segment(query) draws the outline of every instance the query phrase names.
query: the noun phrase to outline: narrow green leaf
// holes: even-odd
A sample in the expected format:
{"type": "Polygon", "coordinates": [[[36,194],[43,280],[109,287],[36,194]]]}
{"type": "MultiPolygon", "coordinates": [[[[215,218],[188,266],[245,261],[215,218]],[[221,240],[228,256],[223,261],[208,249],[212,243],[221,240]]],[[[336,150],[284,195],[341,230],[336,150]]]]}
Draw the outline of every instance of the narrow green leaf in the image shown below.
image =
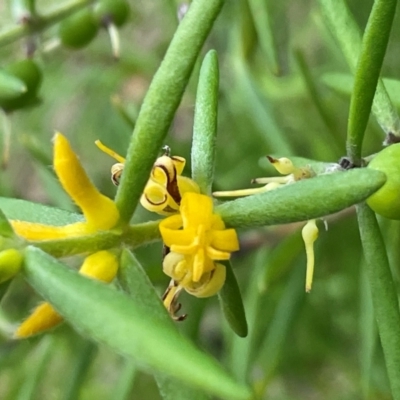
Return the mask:
{"type": "Polygon", "coordinates": [[[397,293],[390,269],[384,242],[376,219],[375,213],[364,203],[357,205],[357,212],[361,238],[366,264],[366,271],[371,291],[374,310],[376,320],[384,354],[388,374],[394,400],[400,400],[400,314],[397,293]]]}
{"type": "Polygon", "coordinates": [[[120,211],[121,220],[125,222],[129,221],[136,207],[147,181],[152,167],[161,147],[180,102],[192,70],[202,46],[208,35],[216,18],[221,10],[224,0],[193,0],[187,13],[179,25],[162,62],[160,67],[155,75],[144,99],[129,146],[123,175],[116,196],[116,202],[120,211]]]}
{"type": "Polygon", "coordinates": [[[4,214],[0,208],[0,237],[3,237],[10,238],[14,236],[14,232],[7,218],[4,214]]]}
{"type": "Polygon", "coordinates": [[[382,186],[387,179],[383,173],[363,168],[337,173],[322,175],[309,179],[302,180],[265,193],[255,195],[227,202],[216,207],[216,212],[221,215],[226,224],[232,227],[261,226],[301,221],[321,217],[341,210],[364,200],[382,186]]]}
{"type": "Polygon", "coordinates": [[[137,115],[135,115],[135,117],[128,113],[119,96],[116,95],[111,97],[111,103],[118,114],[126,123],[132,130],[134,129],[137,115]]]}
{"type": "Polygon", "coordinates": [[[247,399],[252,395],[248,388],[235,382],[213,358],[199,350],[169,325],[149,315],[134,301],[103,283],[86,278],[65,266],[33,246],[26,249],[25,264],[23,270],[27,279],[37,291],[63,315],[65,319],[97,341],[105,343],[117,351],[130,356],[137,360],[142,368],[150,368],[179,379],[189,384],[205,390],[227,399],[247,399]]]}
{"type": "Polygon", "coordinates": [[[49,336],[42,339],[34,351],[33,359],[29,360],[35,365],[35,368],[31,368],[31,364],[26,365],[25,379],[20,384],[20,388],[16,397],[16,400],[29,400],[37,397],[39,392],[39,385],[45,376],[49,362],[51,352],[54,348],[54,338],[49,336]]]}
{"type": "Polygon", "coordinates": [[[113,400],[128,400],[132,397],[130,395],[133,385],[134,387],[134,381],[137,373],[137,369],[136,364],[133,360],[125,359],[122,367],[122,371],[120,371],[118,382],[115,386],[113,393],[113,400]]]}
{"type": "Polygon", "coordinates": [[[191,155],[192,177],[199,185],[201,193],[211,196],[211,188],[213,179],[215,162],[215,152],[217,129],[218,102],[219,71],[217,54],[215,50],[210,50],[205,56],[201,67],[196,97],[191,155]]]}
{"type": "Polygon", "coordinates": [[[3,100],[7,100],[14,99],[26,92],[27,88],[24,82],[17,77],[1,69],[0,70],[0,102],[3,100]]]}
{"type": "MultiPolygon", "coordinates": [[[[347,7],[345,0],[319,0],[320,6],[325,20],[334,37],[336,38],[349,66],[351,71],[355,73],[362,43],[360,30],[358,26],[347,7]]],[[[400,132],[400,120],[398,114],[389,97],[383,82],[379,80],[376,90],[375,97],[373,103],[372,110],[375,117],[385,133],[388,134],[389,132],[396,133],[400,132]]],[[[391,7],[393,4],[393,0],[387,2],[391,7]]]]}
{"type": "Polygon", "coordinates": [[[312,141],[319,140],[321,144],[320,146],[326,149],[326,154],[333,154],[334,155],[341,154],[342,144],[340,139],[337,134],[337,123],[319,90],[316,80],[303,52],[299,49],[295,51],[295,57],[301,74],[310,97],[324,124],[330,135],[330,140],[322,136],[326,135],[314,136],[312,137],[312,141]]]}
{"type": "Polygon", "coordinates": [[[50,152],[46,152],[44,148],[43,143],[39,140],[37,136],[25,134],[19,136],[19,141],[29,152],[34,159],[41,165],[47,168],[48,171],[54,174],[54,170],[48,167],[53,164],[52,156],[51,156],[50,152]]]}
{"type": "MultiPolygon", "coordinates": [[[[323,84],[332,89],[336,92],[341,95],[350,96],[352,92],[352,88],[354,83],[354,79],[352,75],[343,73],[331,72],[327,73],[324,73],[320,78],[323,84]]],[[[383,82],[387,90],[389,95],[393,102],[396,107],[400,107],[400,81],[396,79],[388,78],[382,78],[383,82]]]]}
{"type": "Polygon", "coordinates": [[[248,333],[248,329],[244,306],[238,283],[234,274],[230,260],[222,263],[226,266],[226,280],[224,285],[218,294],[218,296],[223,313],[232,330],[240,337],[246,337],[248,333]]]}
{"type": "Polygon", "coordinates": [[[97,346],[90,341],[86,340],[79,343],[78,348],[76,352],[77,357],[74,360],[71,373],[67,376],[67,385],[65,385],[65,389],[60,396],[58,400],[76,400],[79,396],[80,390],[87,376],[89,369],[94,358],[97,352],[97,346]]]}
{"type": "MultiPolygon", "coordinates": [[[[119,272],[119,276],[120,282],[125,291],[129,293],[132,298],[145,313],[168,325],[173,329],[177,329],[166,309],[162,303],[146,273],[134,255],[129,250],[123,249],[121,257],[121,264],[119,272]]],[[[208,399],[207,395],[183,384],[179,380],[166,376],[160,374],[156,374],[155,378],[161,394],[165,400],[183,400],[188,399],[201,400],[208,399]]]]}
{"type": "Polygon", "coordinates": [[[360,343],[359,350],[359,354],[361,377],[361,384],[363,395],[366,399],[370,397],[370,387],[372,375],[373,359],[377,343],[378,335],[375,322],[374,313],[370,289],[368,279],[366,275],[366,267],[363,262],[360,271],[360,309],[359,332],[360,343]]]}
{"type": "Polygon", "coordinates": [[[258,388],[261,392],[265,391],[261,389],[267,385],[278,364],[282,350],[290,328],[293,324],[295,320],[297,311],[301,305],[305,295],[303,283],[304,279],[304,270],[297,265],[294,269],[278,304],[264,340],[259,349],[256,365],[260,367],[263,372],[262,384],[258,388]]]}
{"type": "Polygon", "coordinates": [[[273,74],[277,75],[281,72],[281,67],[279,62],[277,41],[276,42],[272,25],[271,4],[265,0],[248,0],[248,2],[252,15],[257,33],[260,46],[262,51],[266,58],[267,64],[273,74]]]}
{"type": "Polygon", "coordinates": [[[13,280],[8,280],[8,281],[1,283],[0,284],[0,306],[4,297],[7,293],[9,287],[12,281],[13,280]]]}
{"type": "Polygon", "coordinates": [[[389,38],[397,4],[397,0],[375,0],[365,31],[358,61],[355,73],[355,78],[353,92],[351,99],[347,135],[347,154],[354,163],[358,165],[361,163],[361,153],[364,134],[367,126],[372,104],[374,97],[389,38]]]}
{"type": "Polygon", "coordinates": [[[56,208],[35,203],[24,200],[8,198],[0,198],[0,207],[7,218],[51,225],[63,225],[81,221],[83,220],[83,216],[78,214],[56,208]]]}

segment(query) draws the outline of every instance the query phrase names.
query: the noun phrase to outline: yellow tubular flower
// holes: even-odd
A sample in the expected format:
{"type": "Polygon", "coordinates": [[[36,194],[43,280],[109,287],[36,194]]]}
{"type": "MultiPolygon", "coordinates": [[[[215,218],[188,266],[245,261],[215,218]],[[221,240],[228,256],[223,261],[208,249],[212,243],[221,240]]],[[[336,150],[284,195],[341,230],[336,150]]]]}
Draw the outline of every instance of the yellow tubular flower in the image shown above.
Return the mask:
{"type": "Polygon", "coordinates": [[[307,260],[306,279],[306,283],[305,288],[306,292],[310,292],[312,287],[313,276],[314,268],[314,250],[313,245],[318,237],[318,229],[316,225],[316,221],[315,219],[309,220],[302,230],[302,235],[305,245],[307,260]]]}
{"type": "Polygon", "coordinates": [[[10,222],[15,232],[20,236],[33,241],[43,240],[60,239],[77,236],[89,235],[101,230],[107,230],[115,227],[119,219],[119,212],[114,202],[110,199],[100,193],[94,186],[85,172],[67,139],[61,133],[57,133],[54,137],[54,169],[64,189],[81,209],[85,218],[85,222],[79,222],[63,226],[54,226],[15,220],[10,222]]]}
{"type": "Polygon", "coordinates": [[[54,140],[54,169],[64,189],[80,208],[84,215],[88,225],[98,230],[106,230],[114,227],[118,221],[119,217],[119,213],[115,204],[112,200],[100,193],[95,187],[90,180],[72,149],[67,139],[61,133],[56,133],[54,140]]]}
{"type": "MultiPolygon", "coordinates": [[[[293,183],[300,180],[310,178],[315,175],[314,171],[308,166],[302,167],[295,167],[290,159],[284,157],[276,159],[270,156],[266,156],[275,169],[281,174],[286,176],[258,178],[252,180],[252,183],[261,184],[266,185],[258,188],[245,189],[230,191],[224,191],[214,192],[213,195],[217,197],[227,197],[246,196],[265,192],[276,189],[284,185],[293,183]]],[[[302,230],[302,235],[306,250],[307,260],[306,285],[306,291],[309,292],[312,286],[313,273],[314,269],[314,253],[313,244],[318,236],[318,229],[315,220],[309,220],[302,230]]]]}
{"type": "MultiPolygon", "coordinates": [[[[18,328],[15,334],[15,338],[25,338],[43,332],[60,324],[63,320],[62,316],[59,315],[50,304],[45,302],[38,306],[32,313],[18,328]]],[[[79,271],[83,275],[108,283],[112,281],[115,277],[118,269],[118,260],[115,254],[108,251],[99,251],[88,256],[84,261],[79,271]]]]}
{"type": "MultiPolygon", "coordinates": [[[[169,146],[164,148],[165,153],[156,160],[152,169],[151,173],[140,200],[141,205],[146,209],[152,212],[155,212],[161,215],[170,215],[178,212],[181,198],[185,192],[195,192],[199,194],[200,190],[196,182],[189,178],[181,176],[186,162],[185,158],[177,156],[171,156],[169,146]]],[[[120,178],[123,171],[125,159],[121,156],[97,140],[95,143],[101,150],[119,162],[111,167],[111,179],[115,185],[119,185],[120,178]]]]}
{"type": "Polygon", "coordinates": [[[213,213],[213,205],[210,197],[196,193],[187,192],[183,196],[180,209],[180,214],[169,217],[160,222],[159,228],[164,242],[173,252],[188,256],[192,256],[189,268],[192,274],[192,282],[199,282],[203,274],[209,272],[214,268],[214,263],[209,260],[228,260],[230,257],[230,253],[239,249],[239,245],[235,229],[226,229],[223,221],[219,215],[213,213]]]}

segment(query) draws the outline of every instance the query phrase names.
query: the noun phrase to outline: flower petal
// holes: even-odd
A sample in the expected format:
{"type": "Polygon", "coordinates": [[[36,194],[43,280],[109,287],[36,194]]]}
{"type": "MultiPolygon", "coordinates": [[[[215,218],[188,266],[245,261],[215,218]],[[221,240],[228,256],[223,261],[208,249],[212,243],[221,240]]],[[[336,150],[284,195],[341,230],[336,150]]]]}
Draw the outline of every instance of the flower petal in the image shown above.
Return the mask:
{"type": "Polygon", "coordinates": [[[212,230],[211,234],[212,236],[210,243],[212,247],[219,250],[231,252],[239,250],[239,244],[236,232],[234,229],[228,229],[224,230],[212,230]]]}
{"type": "Polygon", "coordinates": [[[203,225],[205,229],[209,229],[211,225],[213,206],[212,199],[206,195],[202,195],[197,193],[188,192],[183,195],[180,209],[182,217],[184,229],[188,227],[198,227],[199,225],[203,225]]]}
{"type": "Polygon", "coordinates": [[[91,226],[84,222],[79,222],[63,226],[57,226],[47,225],[16,220],[11,220],[10,222],[16,234],[28,240],[35,241],[61,239],[76,236],[92,235],[96,230],[91,226]]]}
{"type": "Polygon", "coordinates": [[[20,339],[29,337],[35,335],[44,331],[52,328],[60,324],[63,320],[62,316],[58,314],[50,304],[46,302],[42,304],[35,308],[31,315],[20,325],[15,333],[15,337],[20,339]]]}
{"type": "Polygon", "coordinates": [[[67,139],[61,133],[56,133],[54,140],[54,169],[64,189],[82,210],[88,224],[98,230],[106,230],[114,227],[117,223],[119,219],[119,212],[114,202],[110,199],[99,192],[95,187],[90,180],[72,149],[67,139]]]}
{"type": "Polygon", "coordinates": [[[80,274],[105,282],[109,283],[114,279],[117,273],[118,269],[118,260],[115,254],[109,251],[99,251],[88,256],[84,261],[79,271],[80,274]]]}

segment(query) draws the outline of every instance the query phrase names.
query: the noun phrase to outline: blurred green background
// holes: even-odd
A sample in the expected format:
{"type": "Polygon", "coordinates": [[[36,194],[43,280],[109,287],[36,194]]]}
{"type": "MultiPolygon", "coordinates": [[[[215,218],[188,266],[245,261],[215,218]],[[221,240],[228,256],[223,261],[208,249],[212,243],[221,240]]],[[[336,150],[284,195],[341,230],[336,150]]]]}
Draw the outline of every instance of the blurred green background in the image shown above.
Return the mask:
{"type": "MultiPolygon", "coordinates": [[[[391,399],[381,348],[374,323],[368,285],[361,271],[363,260],[354,208],[327,218],[329,229],[325,231],[322,223],[316,247],[316,269],[312,293],[304,295],[305,257],[300,231],[302,224],[297,224],[240,231],[241,251],[233,257],[233,265],[244,296],[250,332],[246,339],[237,338],[221,321],[221,313],[216,298],[205,300],[182,296],[183,310],[190,315],[179,327],[194,341],[221,360],[239,380],[249,380],[263,399],[279,400],[294,399],[391,399]]],[[[213,48],[218,51],[220,66],[219,128],[214,190],[223,190],[249,187],[250,179],[274,173],[265,158],[267,154],[292,155],[333,162],[345,154],[345,137],[351,86],[349,69],[334,39],[326,27],[317,2],[305,0],[298,2],[265,0],[279,63],[275,66],[258,27],[263,13],[251,13],[250,0],[227,1],[202,52],[213,48]]],[[[51,172],[52,134],[56,129],[67,135],[90,176],[103,193],[113,198],[115,189],[110,180],[110,169],[113,161],[93,144],[98,139],[124,156],[132,129],[111,102],[115,95],[134,121],[144,95],[176,28],[179,3],[172,0],[129,1],[132,11],[129,23],[121,29],[121,60],[113,60],[106,31],[102,30],[88,47],[77,52],[60,47],[45,53],[40,45],[35,57],[43,70],[44,78],[40,94],[43,101],[38,107],[13,113],[10,117],[12,128],[11,158],[8,168],[0,173],[0,196],[26,199],[68,209],[75,209],[51,172]]],[[[4,300],[0,314],[0,399],[160,399],[152,376],[136,370],[135,365],[105,347],[90,343],[66,325],[47,335],[21,342],[11,340],[14,327],[41,299],[20,279],[16,279],[4,300]]],[[[190,152],[198,63],[166,141],[173,153],[187,158],[186,176],[190,174],[190,152]]],[[[387,87],[396,105],[400,106],[398,65],[399,19],[396,15],[382,74],[388,80],[387,87]]],[[[161,269],[161,248],[160,244],[138,249],[137,254],[161,294],[168,282],[161,269]]],[[[399,223],[381,220],[395,279],[399,278],[399,223]]],[[[378,151],[385,135],[371,118],[364,146],[365,155],[378,151]]],[[[373,1],[350,0],[348,5],[360,28],[364,29],[373,1]]],[[[0,49],[0,67],[23,57],[23,39],[0,49]]],[[[0,32],[13,24],[10,0],[2,0],[0,4],[0,32]]],[[[56,37],[58,28],[54,26],[35,39],[42,44],[56,37]]],[[[134,215],[135,221],[144,221],[155,217],[141,208],[134,215]]],[[[38,9],[45,11],[57,2],[37,0],[38,9]]],[[[79,260],[68,260],[73,267],[79,260]]]]}

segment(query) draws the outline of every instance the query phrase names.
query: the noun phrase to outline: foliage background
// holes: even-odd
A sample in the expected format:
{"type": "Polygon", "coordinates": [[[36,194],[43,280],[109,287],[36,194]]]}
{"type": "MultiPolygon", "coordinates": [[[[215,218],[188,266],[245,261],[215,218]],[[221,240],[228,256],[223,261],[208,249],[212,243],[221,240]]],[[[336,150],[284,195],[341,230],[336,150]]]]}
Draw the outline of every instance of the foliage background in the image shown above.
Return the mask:
{"type": "MultiPolygon", "coordinates": [[[[182,298],[183,306],[190,316],[180,326],[194,341],[223,361],[232,373],[242,380],[247,364],[253,385],[268,399],[391,399],[381,350],[373,318],[369,290],[361,269],[363,259],[353,207],[329,218],[329,231],[321,231],[316,246],[316,273],[312,293],[304,295],[305,257],[298,224],[240,231],[241,251],[232,261],[243,293],[250,326],[250,336],[245,339],[237,338],[222,324],[217,299],[182,298]]],[[[214,48],[218,51],[220,67],[219,125],[215,190],[247,187],[252,178],[272,173],[265,159],[266,154],[293,155],[334,162],[344,155],[349,96],[331,73],[350,73],[344,59],[324,22],[317,1],[270,1],[273,31],[282,68],[278,77],[268,68],[268,55],[262,50],[245,0],[227,2],[204,49],[214,48]]],[[[41,107],[12,114],[13,141],[9,168],[1,173],[0,196],[28,199],[73,210],[74,206],[56,181],[51,168],[51,138],[55,129],[67,135],[97,187],[111,198],[115,192],[108,176],[112,161],[92,144],[98,138],[123,155],[132,130],[111,104],[110,97],[117,94],[133,119],[177,25],[176,4],[173,0],[130,1],[134,16],[121,31],[122,55],[118,64],[112,58],[105,30],[85,50],[74,52],[60,48],[39,56],[44,75],[41,107]],[[48,160],[39,160],[32,150],[32,142],[48,160]]],[[[5,399],[130,399],[159,399],[159,394],[152,377],[136,370],[135,366],[105,347],[90,343],[66,325],[49,335],[22,342],[10,341],[10,335],[16,325],[40,299],[20,278],[14,281],[0,311],[0,398],[5,399]]],[[[190,164],[190,149],[198,67],[194,72],[166,142],[175,154],[185,156],[190,164]]],[[[137,255],[161,293],[168,281],[160,269],[161,246],[157,244],[139,249],[137,255]]],[[[397,15],[381,75],[393,79],[387,89],[395,91],[399,84],[397,47],[400,39],[400,23],[397,15]]],[[[381,220],[396,281],[399,277],[398,222],[381,220]]],[[[376,122],[370,120],[363,151],[368,154],[379,151],[384,135],[376,122]]],[[[347,3],[358,24],[364,29],[373,1],[352,0],[347,3]]],[[[20,42],[0,48],[1,66],[22,57],[20,42]]],[[[0,3],[0,25],[3,29],[13,22],[8,1],[0,3]]],[[[134,218],[139,221],[155,217],[140,208],[134,218]]],[[[56,26],[43,34],[43,40],[51,39],[58,33],[56,26]]],[[[54,3],[38,0],[38,6],[44,9],[54,3]]],[[[79,261],[74,258],[69,261],[73,267],[79,261]]]]}

